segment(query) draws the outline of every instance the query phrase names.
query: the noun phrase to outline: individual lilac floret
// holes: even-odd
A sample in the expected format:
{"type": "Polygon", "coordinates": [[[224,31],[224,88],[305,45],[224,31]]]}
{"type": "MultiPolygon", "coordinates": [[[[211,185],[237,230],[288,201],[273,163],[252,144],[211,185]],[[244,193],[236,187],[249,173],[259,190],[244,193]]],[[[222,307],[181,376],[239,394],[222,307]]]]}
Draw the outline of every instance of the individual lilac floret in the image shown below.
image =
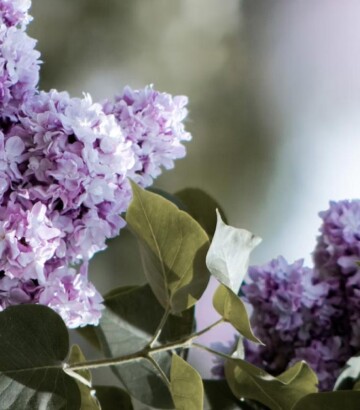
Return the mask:
{"type": "Polygon", "coordinates": [[[254,266],[249,268],[249,279],[241,289],[252,308],[251,322],[256,335],[264,342],[265,346],[259,346],[245,341],[245,352],[247,360],[269,372],[275,375],[282,373],[290,364],[300,360],[307,360],[319,377],[320,389],[325,390],[334,384],[336,378],[346,361],[352,354],[347,330],[343,329],[344,313],[336,309],[337,299],[336,291],[338,283],[334,283],[333,280],[321,280],[317,272],[303,266],[303,261],[298,261],[290,265],[282,256],[263,266],[254,266]]]}
{"type": "Polygon", "coordinates": [[[159,92],[149,86],[141,90],[133,90],[129,87],[125,88],[122,94],[116,97],[114,103],[108,101],[103,104],[105,112],[114,114],[127,140],[131,142],[136,161],[129,176],[143,187],[151,185],[154,178],[160,174],[162,166],[168,169],[173,168],[175,159],[185,157],[186,151],[182,142],[191,140],[191,135],[185,131],[183,122],[188,112],[186,108],[188,101],[187,97],[181,96],[173,97],[166,93],[159,92]]]}
{"type": "Polygon", "coordinates": [[[70,98],[68,94],[52,91],[48,93],[43,92],[35,96],[23,105],[20,117],[21,125],[17,124],[8,131],[5,140],[5,147],[11,139],[21,134],[23,145],[23,151],[16,144],[15,149],[17,157],[12,162],[8,159],[8,163],[15,163],[11,168],[16,170],[12,173],[12,179],[31,202],[41,201],[48,209],[47,214],[55,226],[65,234],[61,245],[69,261],[74,261],[91,258],[95,252],[105,248],[105,240],[118,234],[124,222],[120,214],[125,211],[131,198],[131,189],[126,178],[128,171],[134,166],[134,155],[113,115],[108,115],[103,112],[101,105],[92,102],[91,98],[87,95],[82,99],[70,98]],[[22,169],[19,176],[16,171],[22,169]]]}
{"type": "Polygon", "coordinates": [[[22,27],[23,29],[33,18],[29,16],[28,11],[31,5],[31,0],[0,0],[0,24],[4,24],[9,27],[14,26],[22,27]]]}
{"type": "Polygon", "coordinates": [[[19,105],[29,96],[34,94],[39,80],[39,62],[40,53],[34,49],[36,41],[29,37],[23,30],[16,27],[8,27],[4,24],[0,24],[0,119],[8,118],[15,120],[19,105]]]}

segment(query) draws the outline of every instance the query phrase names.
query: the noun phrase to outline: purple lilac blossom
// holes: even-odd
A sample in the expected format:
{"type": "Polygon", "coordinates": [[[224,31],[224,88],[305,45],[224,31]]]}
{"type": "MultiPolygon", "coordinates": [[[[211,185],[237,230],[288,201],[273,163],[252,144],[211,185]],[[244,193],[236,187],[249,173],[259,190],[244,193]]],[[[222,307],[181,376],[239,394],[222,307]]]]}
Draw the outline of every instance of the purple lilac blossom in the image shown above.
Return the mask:
{"type": "Polygon", "coordinates": [[[9,27],[13,26],[17,26],[23,28],[32,20],[32,17],[27,13],[31,5],[31,0],[0,0],[0,23],[4,24],[9,27]]]}
{"type": "MultiPolygon", "coordinates": [[[[31,202],[40,201],[48,207],[48,215],[54,225],[64,233],[61,245],[64,253],[70,262],[90,259],[94,253],[105,248],[105,239],[118,235],[120,228],[124,226],[124,220],[119,215],[126,210],[131,197],[131,191],[126,177],[128,172],[134,165],[134,155],[113,115],[106,115],[99,104],[93,103],[89,95],[81,99],[69,97],[68,93],[59,93],[53,90],[48,93],[42,92],[23,105],[19,118],[21,125],[17,124],[9,130],[4,143],[16,135],[20,134],[24,143],[24,153],[16,169],[22,168],[23,172],[18,179],[18,184],[24,194],[31,202]]],[[[16,177],[16,171],[12,177],[13,182],[16,177]]]]}
{"type": "Polygon", "coordinates": [[[351,344],[356,350],[360,350],[360,330],[359,332],[360,321],[358,313],[360,305],[360,268],[358,264],[360,260],[360,200],[344,200],[337,202],[330,202],[329,209],[319,214],[323,221],[314,254],[314,259],[315,265],[320,271],[324,278],[331,277],[339,283],[339,288],[342,292],[337,308],[346,311],[347,323],[350,323],[351,344]]]}
{"type": "Polygon", "coordinates": [[[344,328],[344,312],[338,310],[339,301],[337,293],[338,285],[337,281],[320,278],[318,271],[304,267],[302,260],[290,264],[281,256],[262,266],[250,266],[247,283],[241,288],[252,309],[251,321],[255,334],[264,342],[265,346],[261,346],[245,341],[245,356],[247,360],[274,375],[282,373],[287,367],[300,360],[306,360],[319,377],[319,386],[321,390],[330,390],[346,361],[353,353],[350,343],[349,330],[344,328]]]}
{"type": "Polygon", "coordinates": [[[129,87],[125,88],[123,92],[115,98],[115,102],[106,101],[103,105],[105,113],[114,114],[124,134],[126,141],[130,142],[135,156],[135,163],[129,175],[135,182],[144,187],[151,185],[153,181],[161,172],[161,167],[168,169],[173,168],[175,159],[185,157],[186,151],[182,142],[191,140],[191,135],[185,131],[183,122],[188,112],[186,108],[188,100],[185,96],[174,96],[156,91],[151,85],[141,90],[133,90],[129,87]]]}
{"type": "Polygon", "coordinates": [[[31,19],[27,12],[30,5],[30,1],[18,0],[0,0],[0,117],[3,121],[11,119],[15,121],[19,107],[25,99],[33,95],[36,91],[39,79],[39,75],[40,53],[35,50],[36,41],[28,36],[25,30],[26,26],[31,19]]]}
{"type": "Polygon", "coordinates": [[[121,215],[128,208],[132,195],[128,178],[132,178],[145,187],[161,172],[161,167],[172,168],[174,159],[185,156],[185,149],[181,142],[192,138],[185,130],[182,122],[187,114],[187,97],[173,97],[147,87],[143,90],[126,89],[113,103],[97,104],[87,94],[82,98],[72,98],[65,92],[38,92],[40,54],[34,48],[37,42],[26,35],[25,28],[32,18],[28,14],[31,0],[0,0],[0,311],[13,304],[26,303],[39,303],[49,306],[59,313],[70,328],[99,323],[103,299],[88,279],[88,261],[96,252],[106,248],[105,240],[116,236],[125,223],[121,215]]]}
{"type": "MultiPolygon", "coordinates": [[[[124,132],[119,121],[110,113],[105,113],[101,105],[93,102],[89,94],[81,98],[72,98],[66,93],[53,91],[36,93],[22,103],[17,114],[18,121],[10,124],[0,134],[0,190],[2,194],[0,204],[4,209],[16,207],[13,226],[9,228],[13,236],[4,244],[3,270],[5,275],[22,281],[33,280],[40,289],[32,300],[48,305],[61,314],[69,327],[97,323],[100,316],[101,298],[87,278],[87,270],[81,274],[70,268],[71,263],[87,265],[87,261],[98,251],[106,248],[106,239],[116,236],[125,223],[121,215],[127,208],[131,200],[131,189],[127,177],[134,177],[135,164],[141,160],[137,153],[142,142],[133,142],[124,132]],[[45,239],[21,232],[16,236],[18,222],[25,226],[23,222],[34,207],[41,208],[42,222],[49,231],[45,239]],[[22,265],[15,259],[13,249],[18,250],[22,265]],[[34,255],[38,255],[36,269],[31,265],[34,255]]],[[[184,149],[176,149],[181,138],[173,136],[164,155],[154,142],[152,159],[156,159],[158,166],[168,164],[164,158],[176,158],[184,153],[184,149]]],[[[156,128],[150,120],[146,131],[146,123],[142,125],[143,138],[156,139],[156,132],[160,132],[160,141],[168,131],[159,131],[161,127],[156,128]]],[[[143,166],[135,172],[141,179],[143,185],[150,183],[155,175],[151,167],[143,166]]],[[[185,115],[182,101],[179,115],[172,106],[174,118],[181,118],[185,115]]],[[[172,98],[167,95],[161,101],[167,101],[172,98]]],[[[4,296],[3,306],[9,304],[4,296]]]]}

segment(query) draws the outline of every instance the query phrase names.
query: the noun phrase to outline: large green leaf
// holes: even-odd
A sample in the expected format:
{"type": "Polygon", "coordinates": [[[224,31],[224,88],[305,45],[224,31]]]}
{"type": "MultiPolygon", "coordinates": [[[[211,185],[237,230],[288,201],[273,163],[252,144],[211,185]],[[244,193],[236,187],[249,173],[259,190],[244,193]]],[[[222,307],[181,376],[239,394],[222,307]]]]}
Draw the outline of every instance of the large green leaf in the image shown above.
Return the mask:
{"type": "Polygon", "coordinates": [[[199,223],[210,236],[213,236],[215,232],[217,222],[216,217],[216,209],[218,209],[224,221],[227,222],[225,215],[219,204],[212,197],[202,190],[197,188],[186,188],[182,190],[175,193],[174,196],[180,199],[181,203],[185,204],[186,208],[185,210],[199,223]]]}
{"type": "Polygon", "coordinates": [[[337,391],[335,392],[328,392],[312,394],[308,395],[297,402],[294,407],[291,408],[291,410],[358,410],[360,409],[360,391],[337,391]]]}
{"type": "Polygon", "coordinates": [[[203,388],[202,379],[198,372],[188,363],[177,355],[175,353],[172,357],[171,374],[170,378],[171,382],[171,390],[176,410],[203,410],[204,393],[203,388]]]}
{"type": "MultiPolygon", "coordinates": [[[[155,332],[164,314],[164,310],[158,302],[149,286],[145,285],[141,287],[133,287],[129,289],[113,291],[111,295],[104,300],[105,308],[97,332],[106,355],[112,357],[134,353],[142,349],[148,344],[155,332]]],[[[173,405],[170,392],[161,378],[157,369],[148,360],[142,359],[135,362],[126,363],[112,367],[115,373],[133,397],[151,406],[161,408],[171,408],[173,405]]],[[[172,341],[191,334],[193,329],[193,321],[194,311],[191,309],[186,311],[180,316],[170,315],[158,342],[172,341]]],[[[156,354],[155,358],[166,373],[169,373],[171,362],[171,354],[167,352],[156,354]]]]}
{"type": "Polygon", "coordinates": [[[109,386],[95,386],[96,395],[101,405],[101,410],[133,410],[133,406],[130,397],[127,392],[117,387],[109,386]]]}
{"type": "Polygon", "coordinates": [[[186,213],[178,209],[175,205],[158,195],[144,190],[132,182],[133,199],[127,212],[126,218],[128,225],[139,241],[144,268],[147,279],[154,293],[162,306],[169,309],[174,313],[178,313],[194,305],[203,293],[207,285],[209,277],[205,262],[205,258],[209,245],[208,236],[198,223],[186,213]]]}
{"type": "MultiPolygon", "coordinates": [[[[102,410],[98,401],[93,395],[92,382],[92,376],[90,370],[86,369],[81,369],[83,370],[72,371],[68,374],[76,379],[80,391],[81,397],[81,410],[102,410]]],[[[86,361],[85,357],[78,345],[74,345],[71,347],[70,354],[68,360],[68,364],[78,364],[86,361]]]]}
{"type": "Polygon", "coordinates": [[[159,188],[155,187],[147,187],[146,190],[159,195],[171,202],[179,208],[179,209],[187,212],[188,210],[187,206],[175,195],[167,192],[159,188]]]}
{"type": "Polygon", "coordinates": [[[231,323],[240,334],[246,338],[256,343],[262,343],[254,334],[252,330],[247,312],[245,307],[243,303],[240,298],[224,285],[220,285],[216,291],[213,298],[213,303],[214,307],[219,314],[227,321],[231,323]]]}
{"type": "Polygon", "coordinates": [[[203,380],[205,395],[205,404],[204,408],[210,410],[228,410],[249,409],[245,405],[240,407],[240,401],[234,396],[229,387],[226,380],[209,380],[203,380]]]}
{"type": "Polygon", "coordinates": [[[240,359],[234,359],[226,361],[225,370],[226,378],[233,393],[238,398],[245,398],[257,401],[267,406],[272,410],[290,410],[296,402],[306,395],[316,392],[317,379],[314,373],[305,362],[299,362],[278,377],[274,377],[262,370],[240,359]]]}
{"type": "Polygon", "coordinates": [[[89,325],[88,326],[82,327],[77,328],[76,330],[84,339],[88,341],[91,346],[98,350],[100,349],[100,343],[97,337],[96,333],[95,326],[89,325]]]}
{"type": "Polygon", "coordinates": [[[67,329],[61,318],[52,309],[39,305],[21,305],[8,308],[0,314],[0,401],[2,410],[18,410],[22,409],[33,410],[43,409],[52,410],[59,409],[76,410],[80,409],[80,392],[75,380],[65,373],[62,368],[69,351],[69,338],[67,329]]]}

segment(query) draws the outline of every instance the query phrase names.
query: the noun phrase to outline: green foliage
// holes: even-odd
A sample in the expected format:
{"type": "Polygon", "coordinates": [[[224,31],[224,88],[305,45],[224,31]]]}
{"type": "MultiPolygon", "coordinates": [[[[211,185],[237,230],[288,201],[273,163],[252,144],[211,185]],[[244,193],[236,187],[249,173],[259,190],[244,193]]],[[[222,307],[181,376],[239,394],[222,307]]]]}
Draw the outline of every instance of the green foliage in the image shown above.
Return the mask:
{"type": "Polygon", "coordinates": [[[336,392],[327,392],[323,393],[311,394],[301,399],[291,410],[342,410],[360,410],[360,391],[338,391],[336,392]]]}
{"type": "Polygon", "coordinates": [[[0,313],[0,410],[29,409],[66,410],[133,410],[132,397],[150,407],[181,410],[259,410],[265,407],[271,410],[356,410],[360,409],[360,363],[358,357],[350,359],[335,386],[340,391],[317,393],[317,377],[305,362],[299,362],[280,375],[275,377],[243,360],[242,337],[261,344],[253,333],[244,304],[236,294],[247,268],[250,252],[261,241],[249,232],[225,225],[218,212],[215,234],[210,248],[206,231],[211,235],[215,227],[215,214],[209,210],[218,205],[202,191],[191,189],[178,193],[186,213],[167,200],[163,192],[158,195],[133,185],[134,198],[127,215],[128,224],[139,241],[148,284],[141,286],[127,286],[110,291],[104,298],[105,308],[98,327],[88,327],[78,330],[90,343],[101,351],[107,357],[87,362],[79,346],[74,345],[69,353],[69,334],[61,318],[49,308],[37,305],[23,305],[9,308],[0,313]],[[231,323],[241,336],[237,350],[230,357],[193,341],[216,325],[219,321],[197,332],[194,328],[194,306],[206,287],[209,278],[205,258],[210,271],[221,283],[213,296],[213,305],[224,321],[231,323]],[[202,380],[198,372],[182,358],[192,346],[209,351],[227,359],[225,365],[226,380],[202,380]],[[92,386],[90,369],[110,366],[126,391],[116,386],[92,386]]]}
{"type": "MultiPolygon", "coordinates": [[[[121,289],[112,292],[105,300],[106,309],[103,314],[98,331],[99,338],[108,357],[117,357],[137,352],[145,348],[150,341],[163,317],[165,312],[158,302],[148,285],[144,286],[121,289]]],[[[146,404],[160,408],[171,408],[173,403],[167,386],[159,375],[158,371],[150,361],[143,357],[136,361],[121,364],[113,368],[115,373],[132,396],[146,404]]],[[[193,329],[193,309],[185,311],[181,316],[170,315],[161,334],[158,345],[170,341],[179,339],[190,334],[193,329]]],[[[169,373],[171,361],[171,355],[168,351],[153,355],[165,373],[169,373]]]]}
{"type": "MultiPolygon", "coordinates": [[[[67,372],[65,368],[65,370],[68,374],[76,379],[80,391],[81,397],[81,410],[102,410],[99,403],[92,393],[91,385],[92,379],[91,372],[87,369],[77,370],[79,371],[67,372]]],[[[68,360],[68,364],[76,364],[85,362],[86,360],[79,346],[74,344],[71,348],[70,353],[68,360]]]]}
{"type": "Polygon", "coordinates": [[[117,387],[109,386],[93,386],[96,392],[96,396],[101,404],[101,410],[133,410],[133,406],[130,397],[126,391],[117,387]]]}
{"type": "Polygon", "coordinates": [[[293,405],[303,397],[309,394],[317,391],[317,377],[305,362],[299,362],[278,377],[274,377],[241,359],[231,359],[226,362],[225,369],[226,378],[233,393],[238,398],[245,398],[255,400],[267,406],[272,410],[287,410],[292,409],[293,405]]]}
{"type": "Polygon", "coordinates": [[[11,307],[0,313],[0,401],[2,410],[17,410],[22,409],[37,410],[43,408],[50,410],[61,409],[76,410],[80,409],[80,393],[76,381],[64,372],[62,364],[69,352],[69,340],[67,328],[60,317],[54,311],[47,307],[38,305],[20,305],[11,307]]]}
{"type": "Polygon", "coordinates": [[[88,341],[91,346],[98,350],[101,348],[100,343],[97,336],[95,326],[88,325],[90,326],[81,327],[76,329],[76,330],[82,337],[88,341]]]}
{"type": "Polygon", "coordinates": [[[174,194],[175,198],[179,198],[184,207],[182,209],[188,212],[203,228],[211,237],[214,235],[217,223],[215,210],[216,212],[217,208],[226,224],[227,220],[224,212],[218,203],[210,195],[198,188],[186,188],[180,191],[179,191],[174,194]]]}
{"type": "Polygon", "coordinates": [[[202,295],[208,283],[209,275],[205,263],[205,256],[209,247],[208,236],[198,223],[186,213],[178,209],[175,205],[158,195],[144,190],[132,182],[133,200],[127,212],[126,218],[128,225],[139,241],[146,277],[154,293],[162,306],[176,314],[193,306],[202,295]]]}
{"type": "Polygon", "coordinates": [[[222,316],[224,320],[232,324],[237,331],[243,336],[248,339],[256,343],[262,343],[254,334],[252,330],[247,312],[245,307],[243,303],[240,298],[224,285],[220,285],[216,291],[213,298],[213,303],[214,307],[218,313],[222,316]]]}
{"type": "Polygon", "coordinates": [[[147,187],[146,190],[153,193],[157,194],[161,196],[167,200],[171,202],[179,208],[179,209],[189,213],[187,207],[183,201],[176,195],[178,194],[172,194],[168,193],[168,192],[156,187],[147,187]]]}
{"type": "Polygon", "coordinates": [[[349,359],[346,364],[343,370],[339,376],[335,384],[334,390],[345,390],[358,389],[354,387],[360,379],[360,356],[356,356],[349,359]]]}
{"type": "Polygon", "coordinates": [[[175,354],[172,356],[171,373],[171,391],[176,410],[203,410],[203,395],[204,397],[202,378],[196,370],[184,360],[175,354]]]}
{"type": "Polygon", "coordinates": [[[234,396],[229,387],[226,380],[203,380],[205,395],[206,408],[210,410],[219,410],[217,409],[226,410],[236,410],[245,408],[245,406],[240,406],[240,401],[234,396]]]}
{"type": "Polygon", "coordinates": [[[248,268],[249,258],[251,251],[261,242],[261,238],[254,235],[250,232],[243,229],[239,229],[226,225],[222,220],[219,211],[217,211],[217,221],[216,230],[208,253],[206,259],[207,266],[212,275],[221,283],[228,287],[236,294],[237,294],[248,268]]]}

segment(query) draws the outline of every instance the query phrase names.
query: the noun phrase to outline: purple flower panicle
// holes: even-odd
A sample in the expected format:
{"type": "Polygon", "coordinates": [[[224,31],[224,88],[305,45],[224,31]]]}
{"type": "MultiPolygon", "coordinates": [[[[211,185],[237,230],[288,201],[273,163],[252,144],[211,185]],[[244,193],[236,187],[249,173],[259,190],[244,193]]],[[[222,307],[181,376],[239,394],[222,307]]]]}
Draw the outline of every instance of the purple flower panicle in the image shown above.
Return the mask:
{"type": "Polygon", "coordinates": [[[249,269],[249,280],[242,286],[242,290],[253,311],[251,317],[251,321],[255,334],[264,342],[265,346],[259,346],[249,342],[245,342],[246,359],[272,374],[277,375],[285,371],[287,367],[300,360],[305,360],[313,369],[318,374],[320,390],[331,390],[343,366],[352,353],[348,332],[343,326],[344,312],[338,310],[338,283],[333,281],[320,278],[319,273],[315,270],[304,267],[302,260],[290,264],[281,256],[262,266],[254,266],[249,269]]]}
{"type": "Polygon", "coordinates": [[[143,90],[126,89],[113,103],[96,104],[87,93],[81,98],[71,98],[67,93],[54,90],[48,92],[38,91],[40,53],[35,50],[36,41],[27,36],[25,29],[31,18],[28,13],[31,0],[0,0],[0,310],[17,303],[40,303],[51,307],[61,315],[69,327],[97,324],[101,313],[103,299],[88,279],[88,261],[95,253],[106,248],[106,240],[116,236],[125,223],[121,215],[125,212],[131,200],[132,194],[128,178],[132,178],[143,186],[148,186],[161,171],[161,167],[172,168],[174,159],[185,156],[185,149],[181,142],[191,139],[184,129],[183,121],[187,114],[187,97],[174,97],[147,87],[143,90]]]}

